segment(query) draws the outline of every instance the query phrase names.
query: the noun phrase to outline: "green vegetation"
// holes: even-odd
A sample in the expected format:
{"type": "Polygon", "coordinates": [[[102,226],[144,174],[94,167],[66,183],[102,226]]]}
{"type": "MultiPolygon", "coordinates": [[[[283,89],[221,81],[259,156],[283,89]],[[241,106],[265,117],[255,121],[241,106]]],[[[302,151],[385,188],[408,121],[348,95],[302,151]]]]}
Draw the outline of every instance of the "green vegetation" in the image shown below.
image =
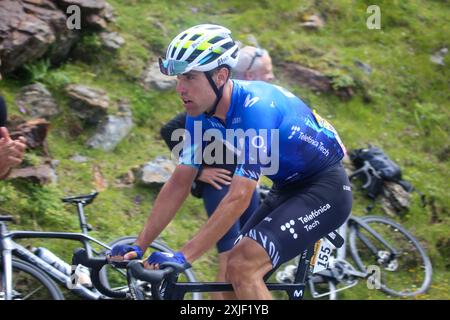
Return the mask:
{"type": "MultiPolygon", "coordinates": [[[[116,12],[117,22],[110,28],[119,32],[126,42],[116,55],[103,50],[96,35],[87,36],[77,45],[75,57],[55,68],[45,60],[26,65],[24,71],[4,77],[0,85],[0,91],[5,97],[12,115],[21,114],[14,103],[15,95],[22,86],[38,81],[45,84],[65,111],[53,120],[48,139],[49,151],[52,157],[60,161],[57,170],[58,184],[43,187],[17,182],[0,182],[0,209],[17,217],[20,223],[11,228],[41,230],[78,230],[74,207],[66,207],[58,200],[61,196],[91,192],[94,187],[92,173],[94,164],[98,166],[109,185],[87,209],[88,220],[95,228],[93,235],[106,242],[120,236],[137,234],[146,219],[158,190],[140,187],[120,188],[115,186],[114,181],[134,166],[142,164],[161,154],[170,155],[158,134],[160,126],[183,108],[174,91],[144,90],[139,83],[139,77],[147,61],[162,55],[171,38],[187,27],[201,23],[217,23],[229,27],[237,39],[245,42],[248,35],[253,34],[260,44],[272,54],[278,83],[288,88],[332,122],[339,132],[348,149],[360,148],[370,143],[381,147],[402,167],[404,178],[427,196],[428,205],[422,209],[418,193],[414,194],[411,208],[407,214],[397,220],[416,235],[427,249],[432,260],[434,271],[432,289],[422,299],[449,299],[449,201],[448,190],[450,178],[449,157],[449,54],[445,59],[446,67],[430,63],[429,56],[441,48],[449,46],[447,18],[450,10],[443,1],[378,1],[381,11],[381,30],[367,30],[365,22],[368,16],[365,9],[373,2],[343,0],[330,2],[318,0],[294,1],[243,1],[233,0],[212,2],[194,1],[109,0],[116,12]],[[130,100],[136,125],[130,135],[110,154],[85,148],[84,143],[93,134],[93,128],[84,128],[78,136],[70,133],[81,129],[81,123],[70,113],[63,90],[67,83],[79,83],[106,90],[112,102],[123,97],[130,100]],[[293,62],[317,69],[333,78],[333,87],[337,89],[349,85],[354,86],[355,96],[345,101],[333,95],[317,94],[307,89],[290,84],[280,62],[293,62]],[[300,27],[303,17],[310,14],[319,14],[325,19],[325,27],[319,30],[308,30],[300,27]],[[372,73],[367,75],[355,65],[355,59],[370,65],[372,73]],[[68,159],[77,153],[90,158],[86,163],[76,163],[68,159]]],[[[161,237],[172,247],[179,248],[207,218],[201,201],[191,197],[161,237]]],[[[214,249],[194,264],[196,273],[200,280],[213,280],[216,269],[216,256],[214,249]]],[[[368,290],[363,283],[345,292],[340,297],[347,299],[389,299],[384,294],[375,290],[368,290]]],[[[354,214],[362,215],[369,202],[362,194],[355,192],[354,214]]],[[[55,249],[68,254],[64,245],[55,243],[55,249]]],[[[372,214],[383,214],[378,204],[372,214]]],[[[29,161],[40,162],[40,157],[32,156],[29,161]]]]}

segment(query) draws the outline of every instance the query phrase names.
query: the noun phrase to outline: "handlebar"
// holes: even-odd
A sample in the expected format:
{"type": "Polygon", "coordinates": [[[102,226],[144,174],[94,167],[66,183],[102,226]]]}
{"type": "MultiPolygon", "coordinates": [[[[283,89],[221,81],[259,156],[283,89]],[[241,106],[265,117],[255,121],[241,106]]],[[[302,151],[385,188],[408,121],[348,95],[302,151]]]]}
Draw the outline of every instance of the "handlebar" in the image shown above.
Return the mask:
{"type": "Polygon", "coordinates": [[[93,258],[88,256],[88,254],[84,248],[75,249],[71,264],[76,265],[81,264],[91,269],[91,280],[95,288],[104,295],[110,297],[114,298],[123,299],[127,298],[127,293],[122,291],[114,291],[104,286],[100,279],[99,272],[105,265],[109,263],[106,257],[101,257],[93,258]]]}
{"type": "Polygon", "coordinates": [[[153,284],[159,283],[163,280],[167,278],[173,273],[174,273],[175,269],[169,266],[163,269],[155,270],[146,270],[141,262],[137,260],[132,260],[134,261],[130,261],[127,268],[131,271],[131,275],[135,278],[153,284]]]}
{"type": "Polygon", "coordinates": [[[84,248],[79,248],[74,251],[72,262],[75,265],[81,264],[91,269],[91,279],[94,286],[97,290],[106,296],[114,298],[124,299],[128,297],[127,292],[121,291],[114,291],[104,286],[100,280],[99,273],[102,268],[107,264],[111,264],[118,268],[127,268],[127,279],[132,295],[136,296],[134,285],[136,280],[140,280],[151,284],[152,297],[156,300],[162,300],[159,290],[160,285],[163,280],[167,280],[170,282],[176,282],[177,275],[192,266],[188,262],[182,265],[175,263],[166,262],[161,264],[159,270],[151,270],[145,269],[143,263],[138,260],[124,261],[118,262],[110,261],[105,257],[99,257],[93,258],[88,256],[88,254],[84,248]]]}

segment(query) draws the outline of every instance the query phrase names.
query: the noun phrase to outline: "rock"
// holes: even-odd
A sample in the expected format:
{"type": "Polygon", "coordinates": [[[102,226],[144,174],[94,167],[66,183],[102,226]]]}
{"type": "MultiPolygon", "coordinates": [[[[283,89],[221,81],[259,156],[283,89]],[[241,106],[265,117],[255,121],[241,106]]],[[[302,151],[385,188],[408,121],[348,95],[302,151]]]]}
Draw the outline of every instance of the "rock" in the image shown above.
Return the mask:
{"type": "Polygon", "coordinates": [[[47,147],[44,145],[50,124],[47,120],[39,118],[40,119],[34,119],[18,125],[18,126],[12,129],[10,135],[12,139],[16,139],[20,136],[22,136],[26,139],[26,143],[28,147],[33,149],[42,146],[47,147]]]}
{"type": "Polygon", "coordinates": [[[289,78],[299,85],[305,87],[309,87],[315,91],[324,92],[332,92],[332,87],[330,79],[320,72],[319,71],[304,67],[300,65],[292,63],[283,63],[282,65],[283,69],[287,72],[289,78]]]}
{"type": "Polygon", "coordinates": [[[432,63],[444,66],[445,65],[444,60],[446,54],[447,56],[448,50],[448,48],[441,48],[441,49],[432,55],[430,56],[430,60],[432,63]]]}
{"type": "Polygon", "coordinates": [[[78,163],[86,163],[89,159],[88,157],[79,155],[80,154],[76,154],[69,159],[72,161],[78,163]]]}
{"type": "Polygon", "coordinates": [[[125,41],[118,33],[114,32],[101,32],[100,35],[103,45],[105,48],[111,51],[115,51],[117,50],[124,45],[125,41]]]}
{"type": "Polygon", "coordinates": [[[371,66],[359,60],[355,60],[354,63],[357,67],[361,69],[366,75],[371,75],[372,71],[372,70],[371,66]]]}
{"type": "Polygon", "coordinates": [[[116,18],[115,20],[114,10],[112,6],[108,3],[106,1],[105,6],[102,12],[104,13],[102,14],[107,22],[115,22],[116,18]]]}
{"type": "Polygon", "coordinates": [[[79,30],[70,30],[67,26],[67,15],[56,7],[51,0],[51,5],[48,5],[46,1],[37,0],[39,1],[23,0],[24,6],[24,11],[35,16],[44,22],[48,23],[54,35],[55,39],[50,45],[45,55],[48,56],[53,63],[60,63],[65,59],[76,42],[80,39],[81,33],[79,30]]]}
{"type": "Polygon", "coordinates": [[[0,58],[1,62],[0,73],[4,74],[13,71],[21,65],[46,56],[54,63],[60,63],[65,59],[76,42],[85,30],[106,28],[107,21],[111,21],[113,17],[111,6],[102,0],[0,0],[0,58]],[[67,19],[69,15],[67,7],[75,4],[80,8],[81,29],[72,29],[67,27],[67,19]]]}
{"type": "Polygon", "coordinates": [[[313,29],[319,29],[323,27],[325,23],[321,17],[313,14],[314,15],[308,15],[304,16],[302,20],[305,22],[300,23],[301,26],[306,28],[313,29]]]}
{"type": "Polygon", "coordinates": [[[176,85],[176,77],[167,76],[161,73],[159,67],[159,62],[149,62],[142,75],[141,76],[143,86],[148,90],[154,88],[160,90],[168,90],[174,88],[176,85]]]}
{"type": "Polygon", "coordinates": [[[33,167],[29,167],[17,169],[13,169],[8,177],[8,180],[17,179],[24,179],[32,182],[37,183],[42,185],[52,183],[56,183],[58,179],[55,170],[49,165],[45,164],[39,166],[33,167]]]}
{"type": "Polygon", "coordinates": [[[119,116],[109,115],[100,125],[96,132],[94,136],[89,139],[86,144],[89,147],[97,149],[102,149],[105,151],[112,151],[122,139],[126,137],[131,130],[133,126],[133,120],[129,117],[125,117],[119,116]]]}
{"type": "Polygon", "coordinates": [[[159,186],[167,182],[171,175],[174,171],[176,166],[173,162],[165,157],[159,156],[154,159],[154,160],[147,163],[136,170],[135,175],[138,183],[148,186],[159,186]]]}
{"type": "Polygon", "coordinates": [[[107,25],[107,21],[111,20],[111,6],[107,4],[104,0],[54,0],[61,9],[65,12],[67,12],[67,8],[72,5],[76,5],[80,8],[81,12],[81,27],[82,29],[86,28],[90,29],[101,30],[106,29],[107,25]]]}
{"type": "Polygon", "coordinates": [[[125,105],[127,104],[121,103],[119,107],[119,115],[110,115],[101,123],[93,137],[88,140],[86,144],[89,147],[97,149],[102,149],[105,151],[112,151],[122,139],[126,137],[131,130],[133,126],[133,122],[130,108],[125,105]]]}
{"type": "Polygon", "coordinates": [[[404,190],[402,186],[396,183],[392,182],[384,181],[383,195],[381,201],[382,209],[389,215],[393,216],[401,214],[408,210],[410,206],[411,198],[411,194],[404,190]]]}
{"type": "Polygon", "coordinates": [[[42,57],[47,51],[52,43],[56,41],[56,37],[51,25],[65,21],[65,16],[61,11],[57,10],[53,3],[43,0],[40,6],[33,4],[20,1],[5,0],[0,2],[0,55],[2,62],[1,71],[5,73],[12,71],[17,67],[31,60],[42,57]],[[48,12],[46,21],[41,19],[33,13],[32,7],[48,12]],[[28,13],[25,9],[25,4],[28,8],[28,13]]]}
{"type": "Polygon", "coordinates": [[[331,78],[327,76],[316,70],[305,67],[291,62],[281,63],[280,65],[286,73],[288,79],[293,83],[298,86],[308,87],[309,88],[316,92],[332,93],[342,98],[348,98],[353,95],[353,91],[351,87],[345,88],[341,88],[337,90],[333,89],[331,78]]]}
{"type": "Polygon", "coordinates": [[[54,1],[57,5],[65,10],[71,5],[76,5],[83,9],[83,12],[87,14],[100,14],[105,8],[106,2],[103,0],[54,0],[54,1]]]}
{"type": "Polygon", "coordinates": [[[35,84],[26,86],[21,89],[16,98],[16,103],[20,110],[25,110],[34,118],[49,118],[56,115],[60,112],[59,108],[56,102],[49,91],[40,83],[35,84]]]}
{"type": "Polygon", "coordinates": [[[96,124],[107,115],[107,113],[109,106],[109,98],[106,92],[102,90],[96,89],[81,85],[72,84],[66,87],[66,92],[71,99],[68,105],[74,110],[76,115],[81,119],[91,124],[96,124]]]}

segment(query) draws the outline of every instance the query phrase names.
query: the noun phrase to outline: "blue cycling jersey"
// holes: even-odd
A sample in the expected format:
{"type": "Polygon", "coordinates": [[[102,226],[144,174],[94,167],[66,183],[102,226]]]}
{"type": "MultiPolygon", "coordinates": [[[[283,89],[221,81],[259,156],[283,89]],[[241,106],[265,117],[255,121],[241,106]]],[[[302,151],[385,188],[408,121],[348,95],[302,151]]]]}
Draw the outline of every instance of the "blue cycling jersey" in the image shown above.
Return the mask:
{"type": "Polygon", "coordinates": [[[336,131],[331,124],[309,108],[306,104],[292,93],[281,87],[261,81],[243,81],[233,80],[233,88],[230,106],[224,122],[216,117],[209,117],[205,114],[195,117],[186,116],[186,133],[180,163],[198,168],[202,164],[211,163],[210,157],[217,159],[217,155],[221,152],[223,142],[227,147],[227,154],[222,157],[227,162],[235,162],[237,166],[234,174],[256,180],[263,174],[267,176],[279,187],[292,182],[308,178],[339,162],[344,156],[345,149],[336,131]],[[219,147],[210,141],[221,142],[219,147]]]}

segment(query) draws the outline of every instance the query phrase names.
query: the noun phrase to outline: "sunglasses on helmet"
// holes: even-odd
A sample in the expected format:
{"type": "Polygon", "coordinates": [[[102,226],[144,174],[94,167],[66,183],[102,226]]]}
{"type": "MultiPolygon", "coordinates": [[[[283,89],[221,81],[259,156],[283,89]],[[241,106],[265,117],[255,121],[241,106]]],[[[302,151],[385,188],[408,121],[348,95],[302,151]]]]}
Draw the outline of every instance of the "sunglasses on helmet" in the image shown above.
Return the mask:
{"type": "Polygon", "coordinates": [[[184,61],[180,61],[171,59],[164,59],[160,57],[159,58],[159,66],[161,73],[166,74],[164,75],[172,76],[184,73],[186,70],[188,66],[188,62],[184,61]]]}

